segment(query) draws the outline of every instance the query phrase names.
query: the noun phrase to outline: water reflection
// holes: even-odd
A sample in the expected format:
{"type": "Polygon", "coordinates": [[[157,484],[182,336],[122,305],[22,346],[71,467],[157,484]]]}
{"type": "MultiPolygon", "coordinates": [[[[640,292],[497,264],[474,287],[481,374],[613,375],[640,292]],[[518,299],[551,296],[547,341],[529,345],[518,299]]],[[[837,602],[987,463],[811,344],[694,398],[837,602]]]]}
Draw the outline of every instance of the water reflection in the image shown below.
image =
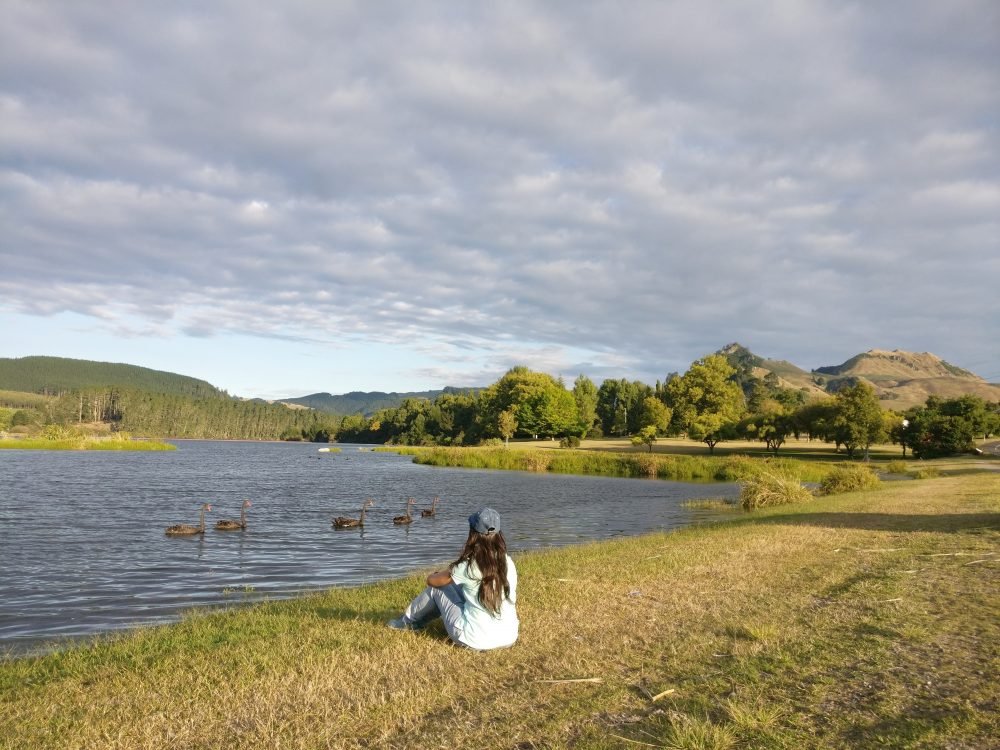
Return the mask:
{"type": "Polygon", "coordinates": [[[500,510],[511,551],[640,533],[719,517],[717,512],[683,508],[684,499],[735,496],[735,486],[426,467],[414,465],[408,457],[344,448],[350,455],[318,454],[314,445],[205,442],[181,442],[178,452],[134,453],[3,451],[0,458],[0,648],[20,648],[39,639],[90,634],[137,624],[167,621],[191,606],[231,604],[263,597],[276,598],[330,585],[355,585],[434,566],[454,558],[466,534],[468,513],[486,504],[500,510]],[[204,536],[167,537],[163,530],[174,523],[196,523],[201,503],[212,503],[204,536]],[[253,499],[244,531],[218,532],[212,528],[216,519],[237,517],[244,497],[253,499]],[[376,499],[363,527],[334,529],[331,522],[336,515],[355,516],[366,496],[376,499]],[[418,503],[412,524],[397,526],[391,522],[412,495],[418,503]],[[442,499],[434,518],[418,515],[435,495],[442,499]]]}

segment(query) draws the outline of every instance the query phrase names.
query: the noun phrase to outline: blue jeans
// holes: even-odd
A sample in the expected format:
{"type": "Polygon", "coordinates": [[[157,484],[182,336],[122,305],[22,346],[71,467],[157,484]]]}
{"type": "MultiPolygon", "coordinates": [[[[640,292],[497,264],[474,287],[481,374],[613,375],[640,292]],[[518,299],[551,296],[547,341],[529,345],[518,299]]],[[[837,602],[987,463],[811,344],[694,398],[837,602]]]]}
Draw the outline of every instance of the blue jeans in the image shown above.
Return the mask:
{"type": "Polygon", "coordinates": [[[438,588],[429,586],[410,602],[404,613],[404,619],[418,627],[424,626],[440,616],[449,638],[457,643],[462,644],[463,624],[463,612],[465,601],[460,589],[455,583],[438,588]]]}

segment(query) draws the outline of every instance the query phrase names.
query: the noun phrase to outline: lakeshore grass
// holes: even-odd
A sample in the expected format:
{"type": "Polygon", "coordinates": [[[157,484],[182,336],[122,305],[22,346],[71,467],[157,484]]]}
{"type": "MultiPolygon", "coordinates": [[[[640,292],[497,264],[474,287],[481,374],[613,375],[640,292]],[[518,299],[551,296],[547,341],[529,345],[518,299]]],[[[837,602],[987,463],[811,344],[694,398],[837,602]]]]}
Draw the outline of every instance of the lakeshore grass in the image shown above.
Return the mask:
{"type": "Polygon", "coordinates": [[[761,508],[792,504],[811,501],[813,497],[812,493],[796,478],[779,472],[762,472],[748,477],[741,481],[740,496],[740,504],[746,510],[756,510],[761,508]]]}
{"type": "Polygon", "coordinates": [[[819,488],[819,494],[839,494],[874,489],[880,485],[881,481],[873,468],[864,464],[857,464],[835,467],[821,482],[819,488]]]}
{"type": "Polygon", "coordinates": [[[153,440],[118,439],[114,437],[91,437],[73,437],[62,439],[29,438],[7,439],[0,439],[0,449],[43,450],[67,451],[72,450],[122,451],[169,451],[176,450],[176,446],[169,443],[153,440]]]}
{"type": "Polygon", "coordinates": [[[831,464],[793,459],[764,457],[755,459],[738,453],[725,456],[702,456],[655,453],[560,449],[556,451],[495,447],[433,447],[387,446],[374,449],[413,456],[414,463],[435,466],[528,471],[640,478],[654,478],[679,481],[739,481],[764,470],[796,477],[802,481],[820,482],[832,468],[831,464]]]}
{"type": "Polygon", "coordinates": [[[1000,475],[982,474],[888,484],[875,491],[821,497],[805,504],[760,510],[739,520],[663,533],[517,555],[522,639],[511,649],[479,654],[449,646],[439,625],[418,633],[390,631],[384,626],[423,585],[420,576],[222,612],[192,614],[176,625],[144,630],[42,656],[0,662],[0,747],[5,748],[515,748],[815,748],[994,747],[1000,732],[1000,617],[1000,475]]]}

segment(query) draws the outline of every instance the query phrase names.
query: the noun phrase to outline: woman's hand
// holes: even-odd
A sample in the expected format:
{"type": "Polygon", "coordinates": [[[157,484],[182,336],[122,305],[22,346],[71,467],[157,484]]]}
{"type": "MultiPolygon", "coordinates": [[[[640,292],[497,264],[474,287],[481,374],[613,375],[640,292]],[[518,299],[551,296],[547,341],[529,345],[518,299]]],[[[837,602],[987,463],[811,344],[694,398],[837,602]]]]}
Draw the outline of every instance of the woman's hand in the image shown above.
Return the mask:
{"type": "Polygon", "coordinates": [[[432,572],[427,578],[427,584],[432,587],[437,588],[443,587],[451,584],[453,581],[449,570],[432,572]]]}

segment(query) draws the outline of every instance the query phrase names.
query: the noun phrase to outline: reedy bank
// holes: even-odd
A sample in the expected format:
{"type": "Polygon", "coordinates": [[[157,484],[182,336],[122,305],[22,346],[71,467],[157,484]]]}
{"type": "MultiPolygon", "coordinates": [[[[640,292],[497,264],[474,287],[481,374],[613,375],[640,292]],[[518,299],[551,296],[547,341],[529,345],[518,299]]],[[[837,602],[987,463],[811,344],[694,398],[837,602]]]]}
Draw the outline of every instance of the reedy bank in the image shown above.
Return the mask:
{"type": "Polygon", "coordinates": [[[639,478],[653,478],[678,481],[738,481],[754,475],[761,471],[776,472],[795,477],[802,481],[819,482],[831,470],[831,465],[799,460],[767,457],[755,458],[739,455],[722,457],[560,449],[551,451],[510,449],[506,448],[424,447],[395,446],[375,449],[413,456],[416,463],[435,466],[529,471],[639,478]]]}

